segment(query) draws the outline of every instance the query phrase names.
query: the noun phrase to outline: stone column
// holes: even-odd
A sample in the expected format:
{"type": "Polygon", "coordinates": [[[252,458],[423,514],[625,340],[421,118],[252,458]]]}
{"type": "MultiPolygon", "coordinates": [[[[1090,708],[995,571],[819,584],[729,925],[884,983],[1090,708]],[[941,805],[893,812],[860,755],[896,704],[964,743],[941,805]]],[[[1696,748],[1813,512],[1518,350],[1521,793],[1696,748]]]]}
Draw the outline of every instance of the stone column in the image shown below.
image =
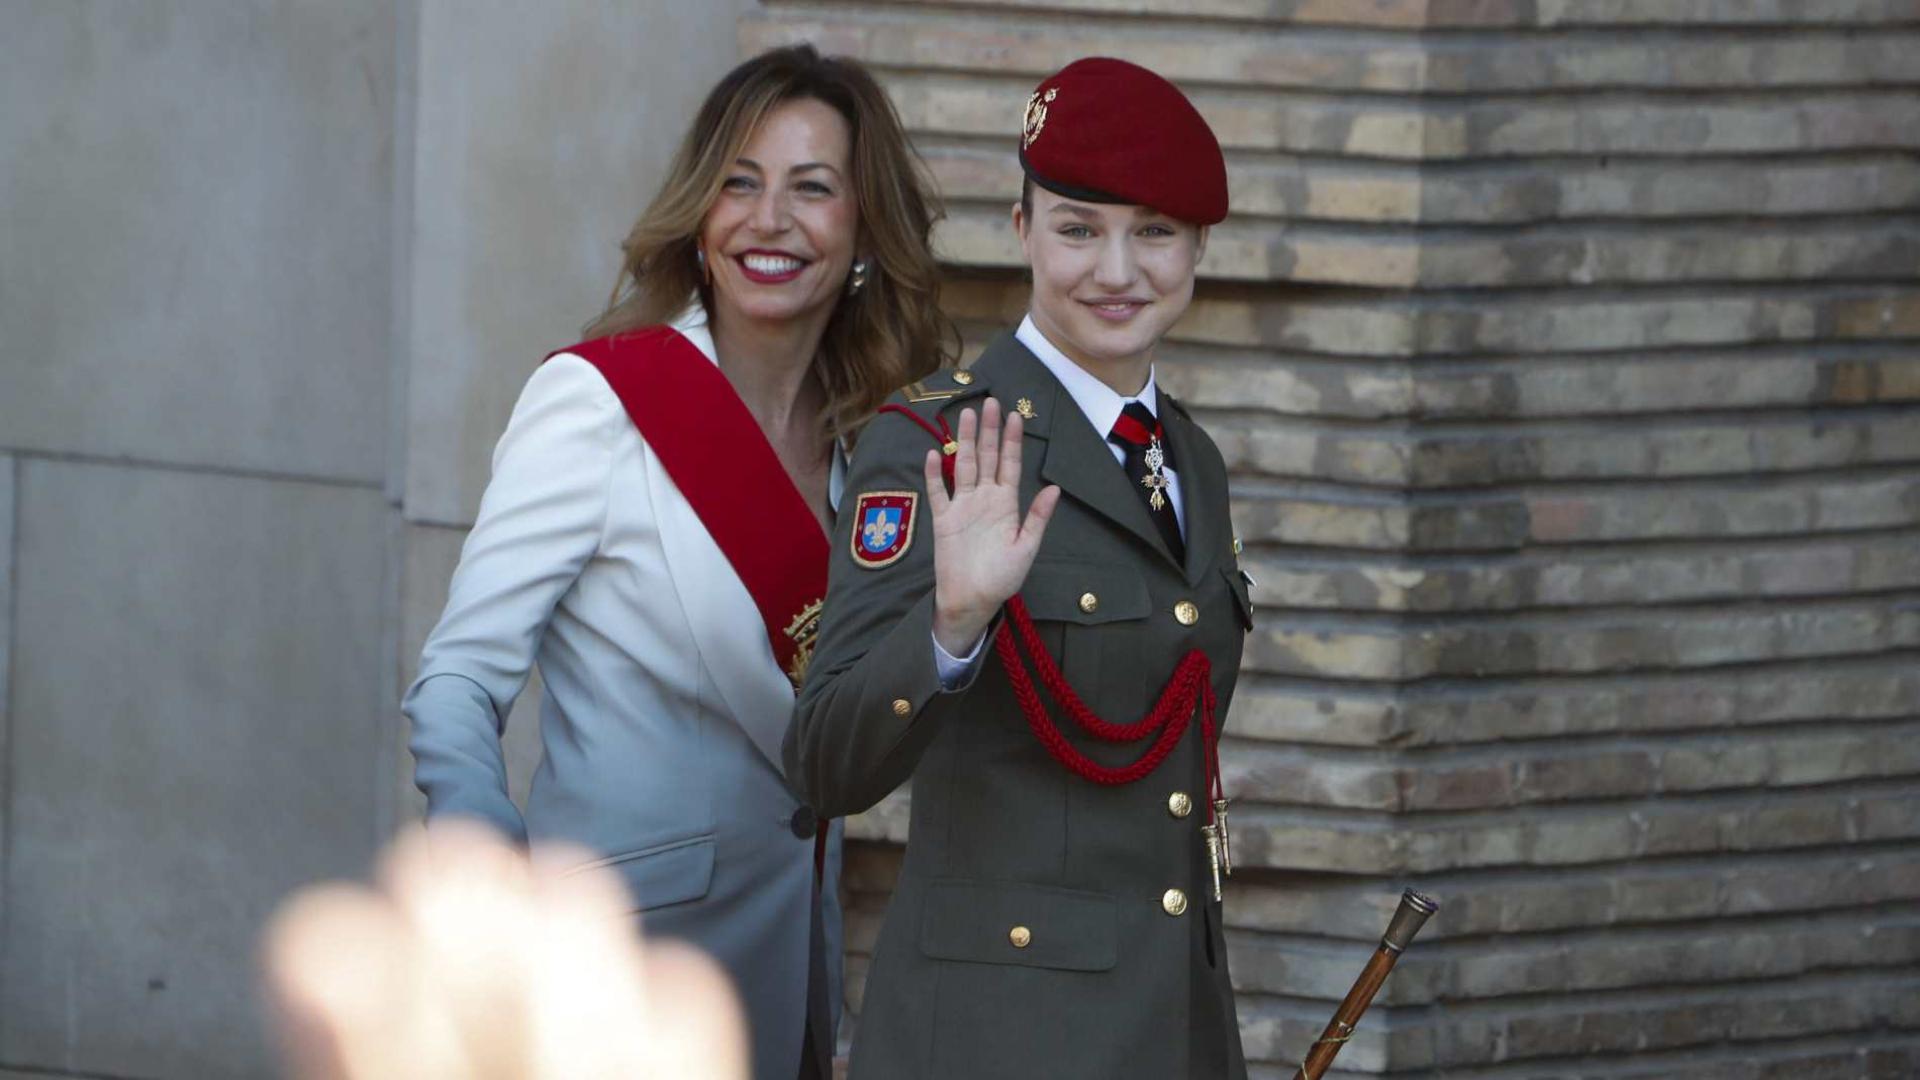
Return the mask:
{"type": "MultiPolygon", "coordinates": [[[[1228,148],[1235,215],[1213,234],[1195,305],[1160,354],[1165,385],[1199,410],[1234,470],[1235,512],[1261,605],[1225,747],[1240,860],[1227,908],[1246,1047],[1260,1077],[1285,1077],[1346,989],[1405,884],[1446,901],[1339,1061],[1344,1075],[1905,1077],[1920,1068],[1920,787],[1920,163],[1920,6],[1908,0],[1803,3],[1358,0],[921,0],[889,6],[780,1],[742,24],[746,49],[803,39],[878,65],[950,201],[948,303],[974,343],[1018,318],[1024,292],[1006,213],[1020,182],[1010,140],[1030,85],[1075,55],[1114,54],[1150,65],[1186,87],[1228,148]]],[[[905,813],[896,799],[864,818],[849,868],[854,985],[896,869],[905,813]]]]}

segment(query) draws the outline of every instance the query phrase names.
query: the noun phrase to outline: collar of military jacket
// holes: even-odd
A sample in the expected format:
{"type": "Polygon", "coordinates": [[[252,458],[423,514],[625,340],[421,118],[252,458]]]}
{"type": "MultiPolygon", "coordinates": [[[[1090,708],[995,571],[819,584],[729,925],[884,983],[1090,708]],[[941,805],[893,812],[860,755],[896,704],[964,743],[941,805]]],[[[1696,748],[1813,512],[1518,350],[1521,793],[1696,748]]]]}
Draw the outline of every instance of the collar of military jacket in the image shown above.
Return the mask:
{"type": "Polygon", "coordinates": [[[1211,513],[1197,509],[1224,505],[1228,494],[1214,470],[1203,468],[1199,447],[1203,436],[1183,405],[1162,387],[1158,388],[1159,416],[1175,459],[1184,463],[1179,479],[1186,528],[1184,565],[1173,557],[1139,497],[1116,462],[1103,432],[1096,432],[1075,401],[1046,365],[1009,331],[997,337],[968,369],[934,374],[903,389],[903,403],[938,442],[943,440],[938,423],[956,432],[959,410],[978,407],[989,392],[1010,411],[1026,400],[1032,417],[1024,421],[1024,435],[1048,444],[1041,454],[1040,474],[1045,481],[1058,484],[1077,501],[1137,536],[1169,564],[1182,571],[1189,584],[1197,584],[1217,561],[1219,537],[1211,513]]]}
{"type": "MultiPolygon", "coordinates": [[[[1096,432],[1075,401],[1047,367],[1010,333],[996,340],[972,367],[980,381],[990,385],[995,396],[1014,408],[1021,399],[1030,401],[1034,415],[1024,428],[1026,436],[1047,441],[1039,471],[1043,481],[1058,484],[1067,495],[1137,536],[1171,565],[1186,570],[1167,548],[1143,501],[1133,491],[1125,472],[1118,466],[1102,432],[1096,432]]],[[[1182,499],[1188,499],[1185,474],[1181,474],[1182,499]]],[[[1184,448],[1175,444],[1176,456],[1184,448]]]]}

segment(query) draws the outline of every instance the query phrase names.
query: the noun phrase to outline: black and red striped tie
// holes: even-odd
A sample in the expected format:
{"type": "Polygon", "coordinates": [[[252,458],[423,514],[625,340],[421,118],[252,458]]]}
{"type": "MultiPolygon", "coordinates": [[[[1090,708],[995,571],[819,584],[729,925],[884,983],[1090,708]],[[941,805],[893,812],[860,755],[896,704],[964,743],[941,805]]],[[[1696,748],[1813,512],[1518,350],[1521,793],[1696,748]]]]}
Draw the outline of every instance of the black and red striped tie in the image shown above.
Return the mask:
{"type": "Polygon", "coordinates": [[[1177,562],[1184,562],[1184,547],[1170,491],[1157,510],[1152,505],[1153,488],[1146,482],[1151,471],[1146,462],[1147,450],[1157,439],[1163,456],[1162,471],[1172,471],[1175,467],[1171,449],[1164,438],[1164,430],[1155,416],[1140,401],[1127,402],[1107,438],[1124,451],[1123,465],[1131,486],[1144,503],[1169,551],[1177,562]]]}

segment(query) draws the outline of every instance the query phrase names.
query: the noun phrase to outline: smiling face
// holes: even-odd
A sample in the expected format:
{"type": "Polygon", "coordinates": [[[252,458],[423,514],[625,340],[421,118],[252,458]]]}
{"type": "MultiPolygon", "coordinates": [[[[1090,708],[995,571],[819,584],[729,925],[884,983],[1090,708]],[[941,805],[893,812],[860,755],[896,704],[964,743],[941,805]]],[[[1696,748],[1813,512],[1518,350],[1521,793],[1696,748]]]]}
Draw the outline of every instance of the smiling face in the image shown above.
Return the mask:
{"type": "Polygon", "coordinates": [[[1140,206],[1092,203],[1074,200],[1037,187],[1031,193],[1031,212],[1016,204],[1013,220],[1034,279],[1030,313],[1041,332],[1072,360],[1123,394],[1138,392],[1150,361],[1150,350],[1186,310],[1192,299],[1195,269],[1205,247],[1205,230],[1140,206]]]}
{"type": "Polygon", "coordinates": [[[850,168],[851,132],[845,119],[833,107],[812,98],[782,102],[769,111],[725,173],[720,192],[701,223],[700,244],[710,272],[716,319],[770,323],[812,319],[824,325],[847,283],[858,233],[858,215],[850,168]]]}

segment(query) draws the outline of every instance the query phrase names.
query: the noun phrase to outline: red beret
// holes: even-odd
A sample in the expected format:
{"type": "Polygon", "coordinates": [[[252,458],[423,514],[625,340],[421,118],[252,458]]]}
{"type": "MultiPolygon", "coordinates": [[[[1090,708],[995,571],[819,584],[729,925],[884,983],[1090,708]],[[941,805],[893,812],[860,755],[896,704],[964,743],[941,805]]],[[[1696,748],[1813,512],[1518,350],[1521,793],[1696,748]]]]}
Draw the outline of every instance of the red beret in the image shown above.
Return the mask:
{"type": "Polygon", "coordinates": [[[1020,159],[1029,177],[1038,185],[1065,196],[1086,201],[1144,205],[1197,226],[1215,224],[1227,217],[1228,199],[1224,158],[1214,133],[1184,94],[1170,82],[1144,67],[1111,57],[1079,59],[1040,83],[1026,105],[1020,159]]]}

